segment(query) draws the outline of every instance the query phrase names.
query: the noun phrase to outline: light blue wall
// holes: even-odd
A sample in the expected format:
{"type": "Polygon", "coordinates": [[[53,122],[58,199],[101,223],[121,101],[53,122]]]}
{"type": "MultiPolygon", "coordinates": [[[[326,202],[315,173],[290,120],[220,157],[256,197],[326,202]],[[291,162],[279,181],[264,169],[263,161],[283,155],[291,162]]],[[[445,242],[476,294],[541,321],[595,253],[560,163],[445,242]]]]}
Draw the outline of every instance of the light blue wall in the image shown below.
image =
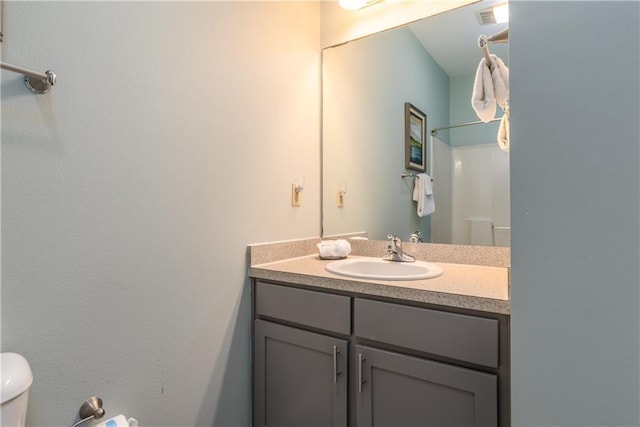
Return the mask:
{"type": "Polygon", "coordinates": [[[196,426],[237,427],[250,425],[251,370],[250,345],[251,311],[246,252],[248,243],[318,236],[319,226],[320,4],[306,2],[5,2],[3,60],[39,70],[54,69],[59,82],[46,96],[28,93],[20,75],[2,71],[2,350],[23,353],[34,372],[27,426],[71,426],[83,401],[94,394],[102,397],[109,417],[120,413],[138,418],[141,426],[196,426]],[[290,207],[291,182],[305,176],[304,199],[301,208],[290,207]]]}
{"type": "Polygon", "coordinates": [[[323,211],[324,233],[330,235],[365,230],[373,239],[385,239],[388,232],[397,234],[405,240],[416,230],[421,230],[426,240],[430,237],[429,217],[417,218],[416,202],[412,201],[413,179],[401,180],[401,174],[405,171],[404,130],[404,102],[410,102],[427,115],[427,130],[439,123],[449,123],[449,79],[408,28],[400,28],[381,33],[324,51],[323,90],[323,172],[324,192],[323,211]],[[336,208],[336,190],[343,181],[348,181],[348,193],[344,208],[336,208]]]}
{"type": "MultiPolygon", "coordinates": [[[[475,72],[471,74],[450,77],[450,125],[456,125],[471,122],[480,121],[471,104],[471,98],[475,76],[475,72]]],[[[496,143],[499,125],[499,122],[491,122],[493,123],[481,124],[451,129],[442,133],[442,135],[449,134],[449,142],[451,146],[466,146],[480,144],[496,143]]],[[[502,117],[502,109],[497,105],[496,117],[502,117]]]]}
{"type": "Polygon", "coordinates": [[[639,381],[640,187],[639,80],[640,2],[571,2],[515,1],[511,3],[510,46],[511,80],[512,308],[512,400],[513,426],[639,426],[639,381]]]}

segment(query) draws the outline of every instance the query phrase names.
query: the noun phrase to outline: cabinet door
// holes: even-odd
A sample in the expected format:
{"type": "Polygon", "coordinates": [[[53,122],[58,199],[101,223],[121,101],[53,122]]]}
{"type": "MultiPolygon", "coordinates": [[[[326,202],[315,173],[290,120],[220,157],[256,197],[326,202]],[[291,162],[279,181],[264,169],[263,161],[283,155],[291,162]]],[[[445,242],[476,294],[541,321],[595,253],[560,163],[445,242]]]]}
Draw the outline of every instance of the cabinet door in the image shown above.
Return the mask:
{"type": "Polygon", "coordinates": [[[347,421],[347,341],[339,339],[260,320],[255,320],[254,368],[254,426],[283,427],[346,427],[347,421]]]}
{"type": "Polygon", "coordinates": [[[497,387],[497,376],[494,375],[364,346],[356,346],[356,415],[358,427],[370,426],[383,427],[427,427],[432,426],[445,427],[470,427],[474,426],[493,427],[498,426],[497,387]]]}

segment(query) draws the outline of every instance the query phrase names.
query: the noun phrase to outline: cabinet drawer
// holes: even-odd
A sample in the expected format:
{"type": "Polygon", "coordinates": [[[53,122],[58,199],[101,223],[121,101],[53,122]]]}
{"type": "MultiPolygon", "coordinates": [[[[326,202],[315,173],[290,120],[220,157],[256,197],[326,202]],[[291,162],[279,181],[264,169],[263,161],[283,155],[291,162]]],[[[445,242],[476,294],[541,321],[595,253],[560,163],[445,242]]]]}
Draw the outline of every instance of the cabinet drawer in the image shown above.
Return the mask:
{"type": "Polygon", "coordinates": [[[269,317],[347,335],[351,333],[351,308],[350,297],[319,292],[265,283],[258,281],[255,288],[255,305],[256,315],[269,317]]]}
{"type": "Polygon", "coordinates": [[[499,325],[497,320],[389,303],[356,298],[354,306],[354,334],[360,337],[459,360],[495,368],[499,365],[499,325]]]}

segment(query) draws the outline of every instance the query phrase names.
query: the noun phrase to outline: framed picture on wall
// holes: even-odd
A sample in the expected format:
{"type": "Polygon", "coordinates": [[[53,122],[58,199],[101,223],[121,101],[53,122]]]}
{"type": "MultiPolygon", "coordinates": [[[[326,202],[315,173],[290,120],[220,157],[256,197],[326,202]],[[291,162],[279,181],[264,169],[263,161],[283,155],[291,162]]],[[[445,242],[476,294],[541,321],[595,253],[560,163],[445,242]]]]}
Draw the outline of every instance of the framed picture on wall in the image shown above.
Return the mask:
{"type": "Polygon", "coordinates": [[[427,143],[426,139],[427,117],[424,113],[412,104],[407,102],[405,105],[405,168],[422,172],[426,172],[426,147],[427,143]]]}

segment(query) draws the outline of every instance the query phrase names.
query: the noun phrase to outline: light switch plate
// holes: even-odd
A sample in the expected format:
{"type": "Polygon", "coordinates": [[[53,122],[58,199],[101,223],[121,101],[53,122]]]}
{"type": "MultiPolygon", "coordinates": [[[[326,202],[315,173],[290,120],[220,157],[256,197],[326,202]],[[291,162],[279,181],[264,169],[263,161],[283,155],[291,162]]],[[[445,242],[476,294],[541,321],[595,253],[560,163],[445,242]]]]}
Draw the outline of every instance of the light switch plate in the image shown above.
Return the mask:
{"type": "Polygon", "coordinates": [[[298,185],[294,183],[291,188],[291,205],[294,207],[301,207],[302,192],[297,192],[296,190],[298,187],[298,185]]]}

